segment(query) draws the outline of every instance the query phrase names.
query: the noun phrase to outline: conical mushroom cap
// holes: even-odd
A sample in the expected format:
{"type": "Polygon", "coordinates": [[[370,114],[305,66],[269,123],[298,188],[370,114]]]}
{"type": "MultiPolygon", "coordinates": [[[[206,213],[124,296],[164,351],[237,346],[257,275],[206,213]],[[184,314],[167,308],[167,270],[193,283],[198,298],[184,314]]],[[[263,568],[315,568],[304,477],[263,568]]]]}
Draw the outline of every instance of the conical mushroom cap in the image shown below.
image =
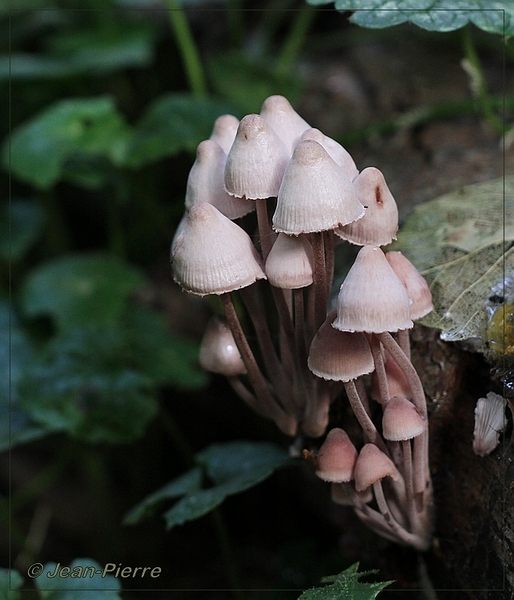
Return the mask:
{"type": "Polygon", "coordinates": [[[340,331],[331,326],[337,314],[334,309],[329,315],[314,337],[310,347],[308,359],[308,367],[315,375],[326,380],[333,380],[346,382],[357,378],[362,375],[370,373],[374,370],[373,357],[367,339],[363,333],[352,333],[340,331]]]}
{"type": "Polygon", "coordinates": [[[398,395],[391,398],[384,408],[382,423],[382,429],[384,438],[392,441],[402,441],[414,438],[421,434],[424,429],[424,423],[422,418],[413,403],[408,400],[405,396],[398,395]]]}
{"type": "Polygon", "coordinates": [[[339,428],[333,428],[327,435],[317,455],[318,465],[316,475],[325,481],[332,482],[347,482],[353,479],[354,468],[358,453],[346,432],[339,428]]]}
{"type": "Polygon", "coordinates": [[[208,371],[221,374],[230,377],[240,375],[246,373],[246,368],[240,354],[230,328],[225,319],[216,316],[210,319],[206,329],[200,346],[199,357],[199,362],[202,368],[208,371]]]}
{"type": "Polygon", "coordinates": [[[432,296],[428,285],[423,277],[416,268],[401,252],[395,251],[386,252],[386,258],[406,289],[408,296],[411,301],[410,313],[413,321],[421,318],[433,310],[432,296]]]}
{"type": "Polygon", "coordinates": [[[313,254],[312,247],[306,238],[302,236],[297,237],[279,233],[276,240],[273,245],[266,261],[265,269],[268,280],[272,285],[284,289],[297,289],[309,286],[313,281],[313,254]]]}
{"type": "Polygon", "coordinates": [[[357,245],[373,245],[380,246],[389,244],[395,239],[398,228],[398,211],[396,203],[390,191],[380,170],[373,167],[367,167],[353,181],[354,186],[359,200],[366,208],[366,213],[363,218],[353,223],[348,224],[336,229],[335,233],[342,238],[357,245]]]}
{"type": "Polygon", "coordinates": [[[235,138],[239,124],[239,120],[234,116],[229,114],[225,114],[216,119],[211,135],[209,139],[217,142],[224,151],[227,156],[235,138]]]}
{"type": "Polygon", "coordinates": [[[277,231],[292,235],[332,230],[341,225],[357,220],[364,215],[365,210],[358,200],[352,183],[346,174],[333,160],[319,143],[313,140],[303,140],[297,146],[285,172],[278,196],[277,204],[273,219],[273,228],[277,231]]]}
{"type": "Polygon", "coordinates": [[[304,131],[311,127],[293,108],[289,102],[285,97],[278,95],[274,95],[267,98],[262,105],[260,115],[273,129],[284,143],[289,152],[289,156],[291,156],[304,131]]]}
{"type": "Polygon", "coordinates": [[[399,477],[399,473],[391,459],[374,444],[368,443],[363,446],[359,453],[354,469],[355,487],[358,492],[361,492],[380,480],[388,476],[392,477],[395,482],[399,477]]]}
{"type": "Polygon", "coordinates": [[[321,131],[315,128],[311,128],[303,132],[301,139],[303,140],[308,139],[314,140],[321,144],[326,151],[331,157],[342,169],[351,181],[352,181],[360,174],[353,159],[347,150],[340,144],[331,138],[322,133],[321,131]]]}
{"type": "Polygon", "coordinates": [[[244,117],[239,124],[236,137],[227,157],[224,179],[226,192],[239,198],[244,196],[248,199],[263,199],[277,196],[289,157],[286,147],[274,131],[263,118],[255,114],[251,114],[244,117]]]}
{"type": "Polygon", "coordinates": [[[410,318],[410,303],[406,290],[385,257],[381,249],[373,246],[364,246],[359,252],[339,291],[337,302],[337,317],[332,325],[336,328],[345,331],[361,331],[373,333],[391,332],[411,328],[413,324],[410,318]]]}
{"type": "Polygon", "coordinates": [[[196,160],[190,171],[187,182],[185,202],[186,209],[191,209],[193,205],[203,202],[207,202],[213,205],[230,219],[235,219],[243,216],[255,209],[255,203],[229,195],[224,188],[224,170],[227,157],[221,146],[216,142],[210,139],[201,142],[197,148],[196,160]]]}
{"type": "Polygon", "coordinates": [[[250,238],[246,232],[216,209],[212,204],[201,203],[193,206],[187,215],[182,231],[175,241],[171,258],[174,279],[184,290],[198,295],[221,294],[248,286],[257,280],[266,278],[261,266],[260,258],[250,238]]]}

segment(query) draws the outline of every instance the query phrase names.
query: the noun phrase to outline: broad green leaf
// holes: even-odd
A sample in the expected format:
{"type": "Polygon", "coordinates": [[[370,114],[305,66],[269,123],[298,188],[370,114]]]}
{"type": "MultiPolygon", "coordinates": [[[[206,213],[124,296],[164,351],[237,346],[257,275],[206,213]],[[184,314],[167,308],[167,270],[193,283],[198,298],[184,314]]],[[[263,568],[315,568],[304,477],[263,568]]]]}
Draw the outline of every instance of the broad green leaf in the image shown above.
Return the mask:
{"type": "Polygon", "coordinates": [[[187,390],[197,389],[207,384],[207,374],[198,365],[198,344],[172,334],[168,329],[162,317],[156,313],[149,310],[132,308],[126,315],[123,321],[125,327],[126,345],[138,366],[139,370],[158,384],[169,384],[187,390]]]}
{"type": "Polygon", "coordinates": [[[365,583],[358,581],[363,577],[374,573],[376,571],[358,572],[359,563],[356,563],[338,575],[323,578],[322,583],[331,583],[325,587],[308,590],[302,593],[298,600],[374,600],[382,590],[392,583],[393,581],[365,583]]]}
{"type": "Polygon", "coordinates": [[[89,29],[54,36],[50,41],[50,50],[57,56],[64,57],[74,68],[76,73],[85,73],[89,75],[99,75],[118,70],[128,68],[149,66],[153,58],[153,47],[155,35],[154,29],[146,23],[140,21],[136,23],[123,22],[123,26],[111,28],[107,36],[104,31],[89,29]]]}
{"type": "Polygon", "coordinates": [[[242,492],[256,485],[268,477],[277,469],[293,462],[287,452],[276,445],[264,442],[235,441],[222,444],[213,444],[195,455],[197,466],[182,476],[174,480],[144,500],[127,515],[125,523],[134,523],[147,516],[157,503],[164,499],[170,499],[182,496],[178,502],[163,514],[168,528],[199,518],[219,506],[228,496],[242,492]],[[200,486],[207,479],[213,486],[205,488],[200,486]]]}
{"type": "Polygon", "coordinates": [[[173,499],[183,496],[189,493],[199,491],[201,487],[203,476],[202,470],[199,466],[194,468],[181,475],[150,495],[132,509],[126,515],[123,522],[126,525],[133,525],[154,513],[155,507],[164,500],[173,499]]]}
{"type": "Polygon", "coordinates": [[[92,98],[64,100],[52,105],[13,131],[10,142],[4,146],[3,164],[5,168],[10,168],[15,176],[39,189],[48,189],[62,178],[68,160],[86,160],[91,157],[102,156],[117,166],[123,162],[131,130],[117,110],[112,98],[104,96],[92,98]]]}
{"type": "Polygon", "coordinates": [[[178,525],[182,525],[186,522],[202,517],[222,504],[227,496],[227,490],[222,486],[201,490],[197,492],[188,493],[177,502],[172,508],[165,512],[163,516],[166,522],[167,529],[170,529],[178,525]]]}
{"type": "Polygon", "coordinates": [[[0,568],[0,600],[19,600],[21,596],[19,590],[23,583],[23,580],[20,574],[15,570],[4,568],[0,568]]]}
{"type": "Polygon", "coordinates": [[[224,484],[236,480],[243,482],[245,477],[255,478],[257,483],[268,476],[275,470],[293,461],[287,452],[277,445],[265,442],[234,441],[221,444],[214,444],[197,454],[197,462],[205,467],[207,476],[214,482],[218,484],[224,484]]]}
{"type": "Polygon", "coordinates": [[[36,422],[49,429],[65,429],[73,436],[89,442],[107,442],[118,443],[131,441],[141,436],[149,422],[157,413],[156,387],[153,381],[138,370],[131,360],[125,344],[122,328],[114,326],[71,330],[65,335],[54,338],[24,372],[19,386],[20,404],[36,422]]]}
{"type": "Polygon", "coordinates": [[[63,331],[92,324],[98,326],[111,324],[117,320],[125,310],[129,295],[143,282],[141,273],[133,267],[110,255],[96,254],[81,254],[60,257],[42,265],[30,274],[23,285],[22,298],[24,312],[30,317],[50,316],[57,322],[59,329],[63,331]]]}
{"type": "Polygon", "coordinates": [[[119,579],[104,573],[104,567],[90,558],[80,558],[74,560],[68,565],[60,565],[64,567],[69,567],[70,571],[64,576],[57,575],[51,578],[47,576],[55,571],[56,563],[52,562],[44,564],[44,573],[34,580],[42,600],[89,600],[93,597],[97,600],[121,600],[120,590],[121,586],[119,579]]]}
{"type": "Polygon", "coordinates": [[[6,300],[0,300],[0,362],[1,376],[0,385],[0,452],[18,444],[28,442],[46,435],[49,431],[34,421],[19,405],[18,386],[24,370],[33,358],[34,350],[30,341],[21,328],[17,316],[6,300]]]}
{"type": "MultiPolygon", "coordinates": [[[[452,31],[463,27],[468,23],[472,23],[482,30],[502,35],[514,35],[514,7],[512,2],[497,0],[424,0],[385,0],[335,0],[335,9],[343,11],[355,11],[351,18],[352,22],[367,28],[382,28],[410,22],[426,30],[442,32],[452,31]]],[[[327,0],[307,0],[311,4],[317,5],[328,4],[327,0]]]]}
{"type": "Polygon", "coordinates": [[[514,178],[507,178],[468,186],[422,205],[415,209],[401,229],[396,244],[390,248],[403,251],[406,255],[423,274],[431,289],[435,310],[421,320],[423,324],[441,329],[441,338],[447,341],[456,341],[471,338],[485,339],[485,333],[494,303],[489,299],[500,293],[505,276],[512,277],[514,267],[514,178]]]}
{"type": "Polygon", "coordinates": [[[137,168],[165,157],[174,155],[182,151],[194,152],[199,143],[210,136],[214,120],[219,116],[233,111],[233,105],[208,98],[198,98],[188,93],[171,93],[160,97],[150,106],[141,120],[137,123],[134,135],[129,146],[126,159],[127,166],[137,168]]]}
{"type": "Polygon", "coordinates": [[[269,59],[262,59],[250,58],[242,52],[230,52],[230,53],[218,55],[209,61],[209,71],[212,84],[219,96],[224,98],[244,114],[259,112],[265,99],[271,95],[278,94],[286,96],[293,104],[299,97],[303,87],[303,82],[298,76],[288,73],[277,73],[271,68],[269,59]]]}
{"type": "Polygon", "coordinates": [[[37,240],[42,231],[44,220],[44,215],[40,206],[34,202],[27,200],[13,200],[10,204],[6,203],[2,204],[0,211],[0,259],[7,261],[17,261],[21,259],[27,251],[37,240]]]}

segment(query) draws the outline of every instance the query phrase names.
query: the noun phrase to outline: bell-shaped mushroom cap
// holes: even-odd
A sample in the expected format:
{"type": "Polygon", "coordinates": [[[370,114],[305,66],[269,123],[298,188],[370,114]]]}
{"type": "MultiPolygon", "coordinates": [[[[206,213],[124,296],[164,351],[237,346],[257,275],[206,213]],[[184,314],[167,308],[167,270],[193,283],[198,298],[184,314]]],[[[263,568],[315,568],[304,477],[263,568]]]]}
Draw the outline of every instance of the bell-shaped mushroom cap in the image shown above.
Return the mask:
{"type": "Polygon", "coordinates": [[[191,209],[193,205],[203,202],[207,202],[213,205],[230,219],[235,219],[243,216],[255,209],[255,203],[229,195],[224,188],[224,174],[226,155],[221,146],[216,142],[210,139],[201,142],[197,148],[196,159],[190,171],[187,182],[185,202],[186,209],[191,209]]]}
{"type": "Polygon", "coordinates": [[[231,377],[246,373],[246,369],[229,326],[225,319],[215,316],[210,319],[206,329],[200,346],[199,357],[199,362],[202,368],[208,371],[231,377]]]}
{"type": "Polygon", "coordinates": [[[250,238],[246,232],[216,209],[212,204],[201,203],[192,207],[186,216],[186,221],[180,234],[175,241],[171,258],[174,280],[186,291],[202,296],[208,294],[221,294],[248,286],[257,280],[266,278],[261,266],[260,258],[250,238]]]}
{"type": "Polygon", "coordinates": [[[408,296],[411,301],[410,313],[413,320],[418,320],[433,310],[432,296],[428,285],[423,277],[412,263],[399,251],[391,251],[386,253],[386,257],[389,263],[403,284],[407,291],[408,296]]]}
{"type": "Polygon", "coordinates": [[[327,318],[314,337],[310,347],[308,359],[308,367],[315,375],[326,380],[333,380],[346,382],[357,378],[362,375],[370,373],[374,370],[373,357],[367,339],[363,333],[352,333],[340,331],[334,328],[332,324],[336,316],[336,310],[330,312],[327,318]]]}
{"type": "Polygon", "coordinates": [[[364,217],[356,222],[345,225],[335,230],[336,234],[346,240],[357,245],[372,245],[381,246],[391,243],[395,239],[398,228],[398,211],[396,203],[390,191],[380,170],[374,167],[367,167],[353,181],[354,186],[359,200],[366,208],[366,213],[364,217]]]}
{"type": "Polygon", "coordinates": [[[290,156],[291,156],[304,131],[311,127],[293,108],[289,102],[285,97],[278,95],[274,95],[267,98],[262,105],[260,115],[274,130],[287,147],[290,156]]]}
{"type": "Polygon", "coordinates": [[[307,239],[301,235],[297,237],[279,233],[266,260],[265,270],[268,280],[273,286],[285,289],[297,289],[309,286],[313,281],[313,254],[312,247],[307,239]]]}
{"type": "Polygon", "coordinates": [[[248,199],[263,199],[277,196],[289,157],[287,149],[274,131],[263,118],[255,114],[251,114],[244,117],[239,124],[236,137],[227,157],[224,180],[226,192],[239,198],[244,196],[248,199]]]}
{"type": "Polygon", "coordinates": [[[214,124],[210,139],[217,142],[219,144],[226,154],[228,154],[235,138],[239,124],[239,120],[234,116],[229,114],[225,114],[217,118],[214,124]]]}
{"type": "Polygon", "coordinates": [[[353,479],[354,468],[357,457],[357,451],[346,432],[338,427],[330,430],[320,448],[317,456],[318,464],[316,475],[325,481],[332,482],[347,482],[353,479]]]}
{"type": "Polygon", "coordinates": [[[384,408],[382,423],[382,429],[384,438],[392,441],[402,441],[414,438],[421,434],[424,429],[424,423],[422,418],[413,403],[408,400],[405,396],[398,395],[391,398],[384,408]]]}
{"type": "Polygon", "coordinates": [[[372,246],[364,246],[359,252],[340,289],[337,301],[337,317],[332,325],[336,328],[345,331],[361,331],[374,333],[391,332],[414,327],[410,317],[410,302],[405,288],[386,259],[384,253],[380,248],[372,246]]]}
{"type": "Polygon", "coordinates": [[[313,140],[303,140],[297,146],[285,172],[278,196],[277,204],[273,218],[273,228],[277,231],[292,235],[332,230],[341,225],[357,220],[364,215],[365,210],[358,200],[352,183],[346,174],[333,160],[319,143],[313,140]]]}
{"type": "Polygon", "coordinates": [[[474,453],[483,457],[488,455],[496,448],[499,443],[499,433],[505,429],[507,422],[505,413],[506,401],[503,397],[493,392],[489,392],[485,398],[480,398],[477,402],[475,410],[475,420],[473,446],[474,453]]]}
{"type": "Polygon", "coordinates": [[[374,444],[366,443],[360,451],[354,468],[355,487],[358,492],[361,492],[380,480],[389,476],[395,481],[399,479],[399,473],[391,459],[374,444]]]}
{"type": "Polygon", "coordinates": [[[303,132],[301,139],[303,140],[308,139],[314,140],[321,144],[334,161],[339,165],[352,182],[358,175],[359,172],[352,157],[346,149],[340,144],[331,138],[322,133],[321,131],[315,128],[311,128],[303,132]]]}

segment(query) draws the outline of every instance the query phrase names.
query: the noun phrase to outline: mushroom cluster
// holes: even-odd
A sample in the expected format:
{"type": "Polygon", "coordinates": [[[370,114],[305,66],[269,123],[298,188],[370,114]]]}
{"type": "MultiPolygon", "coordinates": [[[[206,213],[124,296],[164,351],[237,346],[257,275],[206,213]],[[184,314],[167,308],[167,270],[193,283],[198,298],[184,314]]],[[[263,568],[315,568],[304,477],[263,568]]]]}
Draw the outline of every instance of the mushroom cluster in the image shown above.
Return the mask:
{"type": "Polygon", "coordinates": [[[433,308],[429,290],[421,275],[402,253],[381,250],[395,239],[398,228],[398,208],[381,171],[371,166],[359,172],[351,156],[342,146],[305,122],[283,96],[271,96],[264,102],[260,114],[249,114],[240,121],[228,114],[217,119],[210,138],[200,143],[187,183],[186,211],[172,241],[171,260],[174,280],[186,291],[198,295],[217,294],[224,312],[214,317],[201,344],[200,361],[204,368],[226,376],[236,392],[251,408],[272,421],[286,434],[298,439],[292,447],[301,448],[308,437],[317,445],[317,476],[331,483],[334,502],[352,505],[359,517],[381,536],[425,551],[431,543],[432,490],[428,464],[428,422],[424,390],[410,359],[409,328],[433,308]],[[346,242],[361,247],[332,306],[335,246],[346,242]],[[359,427],[352,428],[353,441],[329,411],[339,397],[347,400],[359,427]]]}

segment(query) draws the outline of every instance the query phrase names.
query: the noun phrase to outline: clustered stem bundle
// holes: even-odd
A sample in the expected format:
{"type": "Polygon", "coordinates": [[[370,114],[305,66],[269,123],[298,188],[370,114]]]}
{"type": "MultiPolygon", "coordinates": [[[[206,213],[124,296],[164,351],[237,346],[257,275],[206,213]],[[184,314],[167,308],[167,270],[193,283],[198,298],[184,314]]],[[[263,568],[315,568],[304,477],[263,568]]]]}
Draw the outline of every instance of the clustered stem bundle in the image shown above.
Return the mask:
{"type": "Polygon", "coordinates": [[[208,330],[201,347],[200,361],[204,368],[227,376],[234,390],[254,411],[271,420],[288,436],[317,443],[317,475],[332,484],[333,501],[354,506],[356,514],[376,532],[390,540],[426,551],[431,542],[432,492],[428,462],[428,419],[423,386],[410,359],[409,328],[433,308],[428,287],[413,265],[400,252],[385,252],[380,248],[392,242],[399,226],[397,206],[381,172],[372,166],[360,171],[344,147],[307,124],[281,95],[266,99],[260,113],[245,116],[241,121],[227,114],[217,119],[211,137],[200,144],[187,184],[185,214],[172,242],[171,257],[174,279],[188,292],[200,295],[219,294],[224,312],[208,330]],[[330,301],[337,244],[352,243],[361,247],[332,307],[330,301]],[[361,434],[351,441],[342,424],[332,422],[330,407],[339,397],[347,400],[360,427],[361,434]]]}

